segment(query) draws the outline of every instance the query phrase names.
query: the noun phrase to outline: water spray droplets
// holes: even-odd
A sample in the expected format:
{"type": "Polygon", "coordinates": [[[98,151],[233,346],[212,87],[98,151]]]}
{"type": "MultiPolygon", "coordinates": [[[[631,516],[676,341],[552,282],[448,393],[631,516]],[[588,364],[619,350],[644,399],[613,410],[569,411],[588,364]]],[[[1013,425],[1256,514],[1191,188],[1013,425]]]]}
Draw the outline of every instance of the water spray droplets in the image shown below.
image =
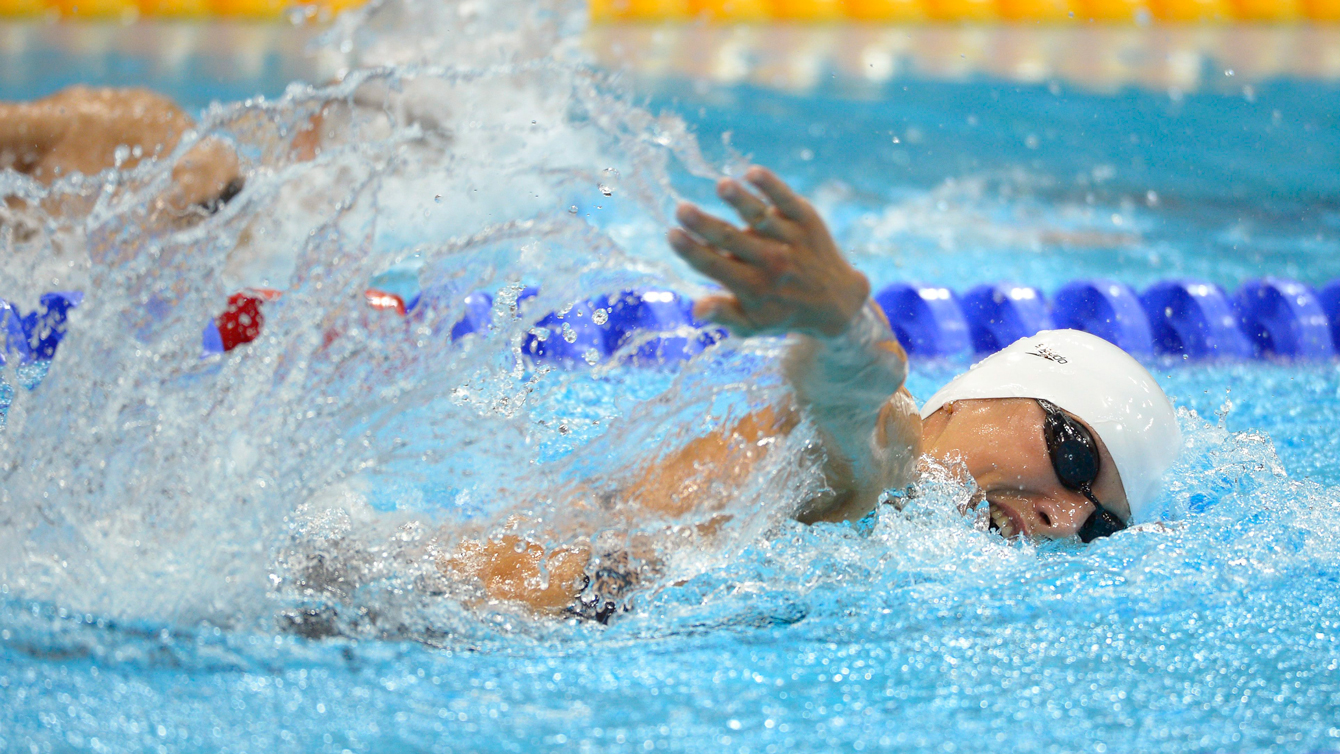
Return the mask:
{"type": "Polygon", "coordinates": [[[606,197],[613,197],[614,189],[613,185],[619,178],[619,171],[612,167],[608,167],[603,170],[603,180],[598,184],[598,188],[601,194],[606,197]]]}

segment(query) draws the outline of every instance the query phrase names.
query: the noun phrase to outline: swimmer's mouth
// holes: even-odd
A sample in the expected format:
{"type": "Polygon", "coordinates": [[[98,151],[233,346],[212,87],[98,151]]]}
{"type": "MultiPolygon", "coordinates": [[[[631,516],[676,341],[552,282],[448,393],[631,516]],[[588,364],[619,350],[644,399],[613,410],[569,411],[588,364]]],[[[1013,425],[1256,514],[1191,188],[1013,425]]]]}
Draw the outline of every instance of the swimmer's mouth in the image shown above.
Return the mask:
{"type": "Polygon", "coordinates": [[[1012,539],[1021,533],[1020,528],[1009,513],[1002,507],[991,501],[989,505],[989,530],[998,533],[1005,539],[1012,539]]]}

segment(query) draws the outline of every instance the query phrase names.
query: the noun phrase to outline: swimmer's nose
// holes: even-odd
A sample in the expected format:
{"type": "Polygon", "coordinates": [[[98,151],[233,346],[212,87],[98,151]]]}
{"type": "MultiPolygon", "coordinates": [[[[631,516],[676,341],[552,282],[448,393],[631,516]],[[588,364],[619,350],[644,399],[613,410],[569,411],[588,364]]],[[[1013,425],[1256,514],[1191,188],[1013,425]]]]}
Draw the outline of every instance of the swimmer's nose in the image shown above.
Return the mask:
{"type": "Polygon", "coordinates": [[[1092,512],[1092,506],[1087,501],[1079,502],[1067,500],[1056,500],[1045,498],[1034,502],[1033,511],[1040,530],[1036,533],[1046,537],[1057,538],[1071,536],[1077,534],[1086,517],[1092,512]]]}

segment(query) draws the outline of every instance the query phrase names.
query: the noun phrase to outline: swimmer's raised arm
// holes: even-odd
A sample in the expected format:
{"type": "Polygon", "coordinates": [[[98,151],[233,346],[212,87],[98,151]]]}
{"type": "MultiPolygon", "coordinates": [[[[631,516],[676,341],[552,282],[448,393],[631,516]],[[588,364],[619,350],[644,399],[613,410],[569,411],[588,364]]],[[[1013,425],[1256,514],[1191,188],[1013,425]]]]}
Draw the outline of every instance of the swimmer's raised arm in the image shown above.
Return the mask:
{"type": "Polygon", "coordinates": [[[729,293],[706,296],[695,304],[696,314],[724,325],[739,335],[790,333],[795,338],[784,369],[800,406],[808,411],[820,429],[828,459],[826,471],[834,496],[797,515],[804,521],[857,518],[872,509],[882,489],[909,483],[920,437],[920,423],[913,400],[902,386],[906,375],[906,358],[882,314],[869,298],[870,282],[844,258],[816,210],[767,169],[754,166],[744,178],[763,195],[760,199],[735,180],[725,179],[718,184],[718,194],[737,211],[748,226],[742,230],[689,204],[681,204],[676,214],[683,227],[671,230],[668,237],[673,249],[693,267],[724,285],[729,293]]]}

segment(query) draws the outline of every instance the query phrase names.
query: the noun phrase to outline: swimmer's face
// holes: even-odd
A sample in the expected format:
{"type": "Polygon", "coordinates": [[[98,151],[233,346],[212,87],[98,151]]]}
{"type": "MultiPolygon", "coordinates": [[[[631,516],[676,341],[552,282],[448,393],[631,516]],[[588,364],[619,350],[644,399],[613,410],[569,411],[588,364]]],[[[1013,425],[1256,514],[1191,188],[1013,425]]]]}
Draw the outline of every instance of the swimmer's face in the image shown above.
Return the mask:
{"type": "MultiPolygon", "coordinates": [[[[1035,399],[1012,398],[953,401],[926,418],[923,424],[923,453],[951,466],[961,462],[972,476],[985,499],[990,503],[992,525],[1005,537],[1060,538],[1075,536],[1095,508],[1079,491],[1065,488],[1055,474],[1043,432],[1045,412],[1035,399]]],[[[1129,506],[1115,464],[1101,438],[1086,425],[1100,450],[1100,473],[1091,490],[1103,505],[1123,520],[1129,519],[1129,506]]]]}

